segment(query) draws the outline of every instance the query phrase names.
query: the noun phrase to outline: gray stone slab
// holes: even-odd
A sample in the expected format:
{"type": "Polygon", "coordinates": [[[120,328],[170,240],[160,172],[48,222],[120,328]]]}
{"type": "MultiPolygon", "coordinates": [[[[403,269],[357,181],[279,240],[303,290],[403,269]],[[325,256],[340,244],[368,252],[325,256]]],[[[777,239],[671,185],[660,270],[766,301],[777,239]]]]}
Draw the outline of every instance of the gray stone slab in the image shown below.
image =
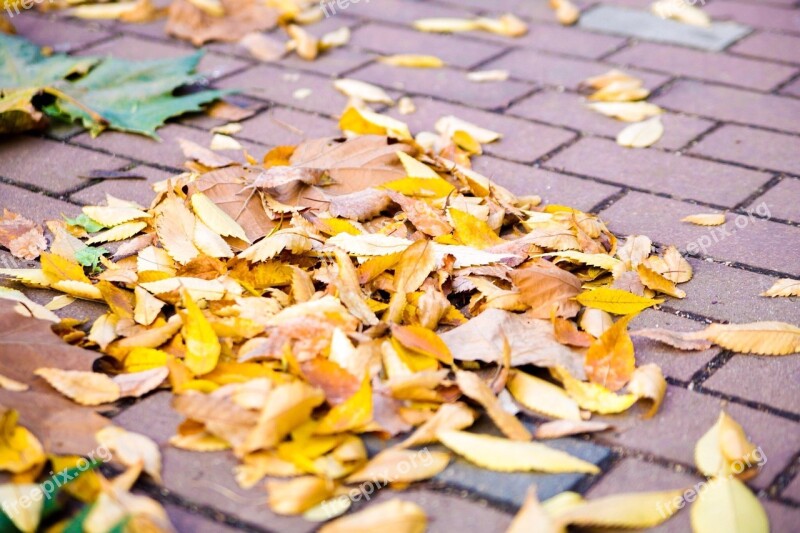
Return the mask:
{"type": "MultiPolygon", "coordinates": [[[[535,483],[539,499],[544,500],[568,490],[574,490],[577,484],[588,475],[582,474],[505,473],[491,471],[477,466],[454,454],[453,460],[447,468],[433,479],[450,487],[465,490],[487,499],[516,507],[521,506],[530,487],[535,483]]],[[[610,457],[611,451],[607,448],[586,441],[568,438],[540,441],[547,445],[598,465],[610,457]]],[[[480,434],[501,435],[486,416],[482,416],[470,430],[480,434]]],[[[385,441],[372,437],[365,437],[365,444],[371,455],[398,442],[400,439],[385,441]]],[[[438,444],[427,446],[431,450],[448,451],[446,448],[438,444]]],[[[533,432],[535,425],[523,419],[524,424],[533,432]]]]}
{"type": "Polygon", "coordinates": [[[658,17],[650,12],[609,5],[601,5],[584,13],[579,20],[580,27],[597,32],[628,36],[650,41],[668,43],[711,51],[720,51],[751,32],[750,28],[734,22],[714,22],[707,28],[693,26],[658,17]]]}

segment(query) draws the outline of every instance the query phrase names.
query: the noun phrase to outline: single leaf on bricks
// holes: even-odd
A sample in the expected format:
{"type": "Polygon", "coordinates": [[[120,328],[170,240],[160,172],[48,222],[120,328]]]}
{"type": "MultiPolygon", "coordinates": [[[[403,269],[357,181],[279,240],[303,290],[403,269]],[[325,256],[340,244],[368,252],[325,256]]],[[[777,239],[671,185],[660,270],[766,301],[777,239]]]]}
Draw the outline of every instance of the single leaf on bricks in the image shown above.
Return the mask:
{"type": "Polygon", "coordinates": [[[527,472],[531,471],[551,473],[580,473],[595,474],[600,472],[599,468],[593,464],[561,451],[536,442],[520,442],[483,434],[477,434],[451,430],[438,433],[438,438],[445,446],[479,466],[499,472],[527,472]]]}
{"type": "Polygon", "coordinates": [[[353,98],[357,98],[365,102],[384,103],[390,105],[394,105],[394,100],[380,87],[358,80],[347,78],[342,78],[333,82],[335,88],[347,96],[353,98]]]}
{"type": "Polygon", "coordinates": [[[266,484],[268,496],[267,504],[272,511],[280,515],[293,515],[300,514],[334,495],[334,485],[332,481],[319,477],[309,475],[286,480],[269,479],[266,484]]]}
{"type": "Polygon", "coordinates": [[[622,130],[616,137],[616,141],[620,146],[634,148],[643,148],[648,147],[656,143],[662,136],[664,132],[664,128],[659,117],[657,116],[644,121],[631,124],[622,130]]]}
{"type": "Polygon", "coordinates": [[[117,460],[127,467],[133,467],[141,463],[144,472],[148,473],[156,482],[161,482],[161,455],[158,445],[150,438],[140,434],[128,431],[117,426],[109,425],[96,433],[95,437],[99,444],[109,449],[117,460]]]}
{"type": "Polygon", "coordinates": [[[718,226],[724,224],[726,220],[725,213],[715,213],[713,214],[696,214],[687,216],[681,219],[682,222],[686,222],[697,225],[706,226],[718,226]]]}
{"type": "Polygon", "coordinates": [[[627,332],[628,323],[636,315],[627,315],[619,320],[601,335],[588,349],[585,361],[585,368],[587,376],[591,382],[601,385],[612,391],[618,391],[631,379],[635,366],[634,346],[627,332]]]}
{"type": "Polygon", "coordinates": [[[800,328],[787,323],[771,321],[743,324],[712,324],[701,333],[703,337],[724,348],[740,353],[749,353],[761,355],[786,355],[800,352],[800,328]]]}
{"type": "Polygon", "coordinates": [[[761,296],[774,297],[787,297],[800,296],[800,280],[790,279],[781,279],[777,281],[766,291],[760,294],[761,296]]]}
{"type": "Polygon", "coordinates": [[[552,439],[581,434],[600,432],[610,429],[611,425],[603,422],[599,422],[584,420],[556,420],[544,423],[538,426],[534,435],[535,439],[552,439]]]}
{"type": "Polygon", "coordinates": [[[721,531],[748,533],[768,533],[770,529],[766,512],[757,498],[742,482],[735,478],[727,477],[720,477],[711,480],[699,494],[690,511],[692,530],[696,533],[715,533],[721,531]]]}
{"type": "Polygon", "coordinates": [[[378,57],[379,62],[393,66],[411,68],[442,68],[445,64],[440,58],[430,55],[404,54],[400,54],[396,55],[378,57]]]}
{"type": "Polygon", "coordinates": [[[196,375],[202,375],[212,371],[216,367],[221,350],[220,342],[210,323],[188,292],[184,292],[183,299],[185,310],[183,328],[183,335],[186,345],[186,356],[184,360],[187,367],[196,375]]]}

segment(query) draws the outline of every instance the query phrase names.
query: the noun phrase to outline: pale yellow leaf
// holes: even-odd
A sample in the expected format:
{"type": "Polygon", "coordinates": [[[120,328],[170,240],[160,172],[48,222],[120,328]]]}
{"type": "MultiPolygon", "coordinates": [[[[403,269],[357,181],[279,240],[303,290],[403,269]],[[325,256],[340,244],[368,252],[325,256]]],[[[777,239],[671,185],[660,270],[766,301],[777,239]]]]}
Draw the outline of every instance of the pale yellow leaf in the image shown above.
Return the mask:
{"type": "Polygon", "coordinates": [[[11,482],[0,485],[0,506],[3,510],[5,515],[21,533],[35,533],[39,525],[44,504],[50,497],[50,493],[45,494],[39,484],[29,483],[15,483],[11,482]],[[28,504],[22,505],[23,501],[28,504]]]}
{"type": "Polygon", "coordinates": [[[210,149],[215,151],[234,150],[241,150],[243,147],[238,141],[231,136],[219,133],[215,133],[210,144],[210,149]]]}
{"type": "Polygon", "coordinates": [[[566,250],[541,254],[533,257],[556,257],[560,259],[569,259],[586,265],[593,266],[606,270],[611,271],[615,269],[620,264],[619,260],[607,254],[597,253],[592,254],[580,252],[572,250],[566,250]]]}
{"type": "Polygon", "coordinates": [[[511,376],[507,384],[507,388],[516,401],[528,409],[550,417],[576,421],[581,420],[580,409],[577,403],[560,387],[542,379],[516,370],[511,376]]]}
{"type": "Polygon", "coordinates": [[[34,373],[46,380],[52,387],[77,403],[84,405],[97,405],[116,401],[121,395],[120,387],[110,378],[106,375],[92,372],[65,370],[54,368],[39,368],[34,373]]]}
{"type": "Polygon", "coordinates": [[[686,222],[697,225],[706,226],[718,226],[724,224],[726,220],[725,213],[714,213],[712,214],[696,214],[687,216],[681,219],[682,222],[686,222]]]}
{"type": "Polygon", "coordinates": [[[616,137],[616,141],[620,146],[634,148],[643,148],[648,147],[656,143],[662,136],[664,132],[664,128],[659,117],[657,116],[644,121],[632,124],[623,129],[616,137]]]}
{"type": "Polygon", "coordinates": [[[580,294],[576,299],[579,303],[585,306],[598,309],[615,314],[624,315],[637,313],[649,307],[663,303],[663,300],[646,298],[623,290],[602,287],[597,289],[586,291],[580,294]]]}
{"type": "Polygon", "coordinates": [[[285,250],[289,250],[292,254],[298,254],[312,249],[313,243],[304,232],[293,228],[285,228],[265,237],[240,253],[237,257],[248,260],[252,262],[262,262],[273,258],[285,250]]]}
{"type": "Polygon", "coordinates": [[[663,110],[657,105],[646,102],[596,102],[588,103],[587,107],[606,116],[627,122],[639,122],[657,115],[663,113],[663,110]]]}
{"type": "Polygon", "coordinates": [[[440,58],[430,55],[404,54],[400,54],[396,55],[378,57],[379,62],[393,66],[411,68],[442,68],[445,64],[440,58]]]}
{"type": "Polygon", "coordinates": [[[589,527],[639,529],[645,529],[657,526],[668,519],[679,510],[673,503],[676,498],[682,498],[683,489],[669,491],[617,494],[590,500],[584,500],[580,504],[571,506],[562,512],[555,514],[554,518],[559,524],[589,527]]]}
{"type": "Polygon", "coordinates": [[[634,395],[639,399],[648,399],[653,402],[652,406],[646,417],[652,417],[658,410],[666,393],[667,387],[667,383],[659,366],[651,363],[636,368],[627,387],[628,392],[634,395]]]}
{"type": "Polygon", "coordinates": [[[556,524],[551,516],[541,505],[538,499],[536,485],[529,487],[525,500],[506,531],[506,533],[564,533],[564,528],[556,524]]]}
{"type": "Polygon", "coordinates": [[[472,31],[478,29],[479,25],[475,20],[452,18],[430,18],[426,19],[420,19],[413,22],[413,27],[419,31],[435,33],[452,33],[472,31]]]}
{"type": "Polygon", "coordinates": [[[451,139],[455,133],[459,131],[465,132],[478,142],[482,144],[486,144],[494,142],[501,138],[502,134],[481,127],[451,115],[439,118],[435,124],[435,130],[439,133],[451,139]]]}
{"type": "Polygon", "coordinates": [[[147,226],[146,222],[135,221],[120,224],[105,231],[100,232],[93,236],[85,242],[88,245],[92,245],[100,243],[113,242],[127,239],[137,234],[147,226]]]}
{"type": "Polygon", "coordinates": [[[194,226],[193,242],[198,249],[206,255],[210,257],[221,258],[229,258],[234,256],[232,249],[222,237],[211,229],[201,221],[197,219],[194,226]]]}
{"type": "Polygon", "coordinates": [[[563,370],[556,370],[555,373],[562,382],[567,392],[579,405],[583,409],[602,414],[615,414],[623,412],[632,406],[638,399],[633,393],[618,395],[599,384],[580,381],[563,370]]]}
{"type": "Polygon", "coordinates": [[[382,88],[366,82],[348,78],[334,80],[333,84],[336,89],[347,96],[353,98],[357,98],[365,102],[384,103],[389,105],[393,105],[394,101],[382,88]]]}
{"type": "Polygon", "coordinates": [[[785,355],[800,352],[800,328],[787,323],[771,321],[743,324],[712,324],[701,333],[705,338],[724,348],[739,353],[749,353],[763,355],[785,355]]]}
{"type": "Polygon", "coordinates": [[[743,474],[747,469],[760,466],[763,459],[762,451],[747,438],[744,430],[739,423],[722,410],[716,422],[697,442],[694,453],[695,464],[700,472],[709,477],[716,476],[727,476],[743,474]]]}
{"type": "Polygon", "coordinates": [[[761,296],[776,297],[793,297],[800,296],[800,280],[788,279],[779,279],[765,292],[761,293],[761,296]]]}
{"type": "Polygon", "coordinates": [[[489,416],[495,424],[506,436],[516,441],[528,441],[532,439],[532,435],[522,423],[512,414],[504,410],[498,398],[487,384],[475,373],[467,371],[456,371],[456,381],[463,394],[483,406],[489,416]]]}
{"type": "Polygon", "coordinates": [[[183,334],[186,346],[186,355],[183,363],[196,375],[202,375],[211,371],[216,367],[221,350],[221,346],[217,335],[203,313],[188,292],[183,292],[183,301],[186,312],[184,317],[183,334]]]}
{"type": "Polygon", "coordinates": [[[363,467],[346,478],[345,482],[349,484],[369,482],[384,483],[391,482],[408,483],[430,479],[444,470],[450,462],[450,456],[447,452],[431,451],[424,449],[420,451],[391,448],[377,454],[363,467]]]}
{"type": "Polygon", "coordinates": [[[106,227],[112,227],[123,223],[142,218],[149,218],[153,215],[139,209],[132,207],[114,207],[92,206],[86,206],[81,209],[88,217],[106,227]]]}
{"type": "Polygon", "coordinates": [[[757,498],[742,482],[735,478],[727,477],[719,477],[711,480],[699,494],[690,511],[692,529],[694,533],[716,533],[724,531],[731,533],[769,533],[770,529],[766,512],[757,498]]]}
{"type": "Polygon", "coordinates": [[[198,218],[211,229],[221,236],[233,237],[249,243],[250,242],[241,226],[203,193],[198,192],[192,195],[191,202],[194,211],[198,218]]]}
{"type": "Polygon", "coordinates": [[[173,259],[179,263],[184,264],[201,254],[192,241],[196,219],[193,213],[184,205],[182,201],[174,197],[168,197],[156,209],[156,231],[161,245],[173,259]]]}
{"type": "Polygon", "coordinates": [[[133,467],[140,464],[145,472],[149,474],[155,481],[161,483],[161,455],[158,445],[147,436],[132,432],[113,425],[109,425],[97,432],[94,437],[100,445],[105,447],[112,452],[114,456],[119,462],[128,467],[133,467]]]}
{"type": "Polygon", "coordinates": [[[651,4],[651,11],[656,15],[662,18],[671,19],[689,25],[701,27],[709,27],[711,24],[711,18],[706,13],[696,6],[685,1],[671,0],[659,0],[651,4]]]}
{"type": "Polygon", "coordinates": [[[481,83],[488,82],[506,81],[509,77],[510,73],[506,70],[501,70],[497,70],[475,71],[469,72],[466,76],[468,80],[481,83]]]}

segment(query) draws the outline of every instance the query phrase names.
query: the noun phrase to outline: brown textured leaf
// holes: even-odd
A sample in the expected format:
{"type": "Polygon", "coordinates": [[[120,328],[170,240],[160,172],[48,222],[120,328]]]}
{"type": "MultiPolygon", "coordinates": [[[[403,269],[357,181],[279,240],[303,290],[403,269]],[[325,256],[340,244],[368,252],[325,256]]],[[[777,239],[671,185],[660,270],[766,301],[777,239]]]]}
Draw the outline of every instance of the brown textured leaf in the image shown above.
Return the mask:
{"type": "Polygon", "coordinates": [[[267,30],[275,26],[278,20],[278,14],[275,10],[266,7],[253,0],[222,0],[222,16],[209,14],[188,0],[176,0],[170,5],[166,30],[168,34],[191,42],[196,46],[200,46],[210,41],[235,42],[250,32],[267,30]]]}

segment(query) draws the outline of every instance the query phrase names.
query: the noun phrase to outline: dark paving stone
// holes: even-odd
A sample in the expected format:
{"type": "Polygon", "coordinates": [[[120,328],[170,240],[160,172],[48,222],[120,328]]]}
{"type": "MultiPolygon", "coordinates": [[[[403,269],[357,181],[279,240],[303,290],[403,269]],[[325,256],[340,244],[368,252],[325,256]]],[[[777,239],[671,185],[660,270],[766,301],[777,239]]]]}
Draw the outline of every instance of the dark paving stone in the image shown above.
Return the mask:
{"type": "Polygon", "coordinates": [[[413,94],[426,95],[448,100],[483,109],[496,109],[505,107],[514,100],[531,92],[535,87],[526,83],[510,80],[494,83],[478,83],[467,80],[464,72],[448,68],[432,69],[403,68],[379,63],[374,63],[351,74],[351,77],[400,91],[406,91],[413,94]]]}
{"type": "Polygon", "coordinates": [[[13,23],[19,35],[41,46],[48,46],[57,52],[71,52],[109,38],[114,34],[107,31],[83,26],[66,21],[40,16],[35,13],[25,12],[13,18],[13,23]]]}
{"type": "MultiPolygon", "coordinates": [[[[162,140],[157,141],[140,135],[134,135],[118,132],[105,132],[95,139],[91,138],[88,133],[75,138],[72,142],[116,154],[128,157],[132,159],[175,169],[182,169],[185,159],[178,143],[178,139],[184,139],[192,141],[207,148],[213,135],[209,132],[196,129],[177,124],[170,124],[157,131],[162,140]]],[[[249,152],[257,156],[266,151],[266,147],[259,147],[250,143],[239,141],[249,152]]],[[[227,150],[217,152],[238,161],[244,161],[241,150],[227,150]]]]}
{"type": "MultiPolygon", "coordinates": [[[[678,350],[665,344],[642,337],[632,336],[638,366],[650,363],[654,363],[661,367],[663,375],[684,381],[689,381],[693,374],[704,367],[714,357],[722,350],[717,347],[698,352],[694,351],[690,352],[678,350]]],[[[630,325],[630,331],[647,328],[661,328],[676,331],[695,331],[703,329],[705,325],[682,317],[651,309],[647,309],[635,318],[630,325]]],[[[668,298],[667,301],[670,306],[675,299],[668,298]]],[[[686,287],[682,283],[681,288],[686,287]]]]}
{"type": "MultiPolygon", "coordinates": [[[[552,55],[543,52],[526,49],[517,49],[482,67],[488,69],[507,69],[513,77],[534,82],[544,85],[576,89],[580,83],[587,78],[605,73],[616,66],[607,63],[552,55]]],[[[646,87],[653,90],[665,83],[670,77],[638,69],[627,69],[628,73],[642,79],[646,87]]]]}
{"type": "Polygon", "coordinates": [[[690,148],[690,153],[696,153],[718,159],[740,163],[755,167],[789,172],[795,174],[800,174],[800,160],[797,156],[800,151],[800,136],[774,133],[736,125],[726,125],[703,138],[696,146],[690,148]]]}
{"type": "Polygon", "coordinates": [[[723,164],[649,149],[632,149],[619,146],[614,141],[595,138],[585,138],[558,154],[545,164],[549,168],[577,173],[643,189],[716,204],[733,206],[745,199],[755,190],[770,179],[769,174],[757,172],[723,164]]]}
{"type": "Polygon", "coordinates": [[[760,32],[750,35],[733,45],[728,51],[749,56],[766,59],[791,63],[800,63],[800,56],[797,52],[800,47],[800,37],[766,32],[760,32]]]}
{"type": "MultiPolygon", "coordinates": [[[[82,50],[79,55],[102,56],[110,56],[121,59],[136,60],[160,59],[186,56],[193,53],[194,49],[184,43],[178,44],[169,44],[148,40],[133,36],[124,36],[119,38],[91,47],[82,50]]],[[[245,67],[250,63],[210,53],[205,55],[198,66],[197,71],[212,79],[225,75],[245,67]]],[[[181,41],[171,41],[179,43],[181,41]]]]}
{"type": "Polygon", "coordinates": [[[615,187],[541,169],[497,159],[489,156],[484,156],[476,159],[473,164],[473,168],[514,193],[518,195],[538,195],[542,198],[543,204],[556,204],[565,205],[587,211],[607,198],[617,193],[621,189],[615,187]]]}
{"type": "Polygon", "coordinates": [[[795,9],[791,10],[779,7],[766,6],[759,3],[724,2],[711,2],[704,10],[715,19],[724,19],[731,20],[757,28],[788,31],[789,32],[800,33],[800,13],[795,9]]]}
{"type": "Polygon", "coordinates": [[[140,165],[129,172],[145,175],[146,180],[120,179],[104,180],[71,195],[71,199],[76,202],[87,205],[104,205],[108,194],[122,199],[134,201],[147,208],[156,196],[151,186],[154,183],[168,179],[173,173],[168,172],[140,165]]]}
{"type": "Polygon", "coordinates": [[[480,126],[504,134],[500,140],[483,146],[484,153],[522,162],[532,162],[574,138],[574,134],[560,128],[532,123],[521,119],[483,111],[454,104],[439,102],[431,99],[418,97],[413,99],[418,110],[410,115],[401,115],[392,109],[389,114],[407,123],[414,134],[420,131],[433,131],[436,121],[443,116],[452,115],[480,126]]]}
{"type": "Polygon", "coordinates": [[[742,215],[729,215],[726,225],[715,227],[703,227],[679,221],[686,216],[706,212],[710,209],[686,203],[630,191],[626,196],[600,214],[612,230],[625,234],[642,234],[650,236],[654,241],[666,244],[673,244],[683,251],[688,247],[718,260],[732,261],[794,275],[800,275],[800,262],[789,260],[800,252],[800,228],[742,215]],[[742,227],[738,230],[735,226],[737,220],[742,227]]]}
{"type": "Polygon", "coordinates": [[[740,323],[752,322],[762,320],[785,321],[792,323],[800,323],[800,308],[794,300],[787,298],[772,298],[757,296],[772,286],[777,279],[766,275],[729,267],[719,263],[714,263],[693,258],[689,259],[694,271],[694,278],[680,287],[687,292],[687,297],[681,300],[669,299],[669,306],[677,309],[692,312],[719,320],[740,323]]]}
{"type": "Polygon", "coordinates": [[[85,184],[85,180],[78,178],[79,174],[86,173],[92,170],[111,170],[118,169],[129,163],[127,160],[99,153],[51,140],[24,136],[0,140],[0,176],[56,193],[63,193],[85,184]]]}
{"type": "Polygon", "coordinates": [[[800,196],[800,179],[785,178],[781,182],[753,201],[750,207],[751,209],[765,201],[768,205],[774,218],[789,220],[796,222],[800,222],[800,205],[797,200],[800,196]]]}
{"type": "Polygon", "coordinates": [[[62,213],[72,217],[80,212],[80,207],[70,203],[16,187],[0,182],[0,207],[9,209],[39,223],[52,219],[60,219],[62,213]]]}
{"type": "Polygon", "coordinates": [[[767,92],[797,73],[797,68],[756,60],[715,53],[694,50],[673,46],[669,46],[642,42],[621,51],[607,59],[625,66],[629,65],[694,78],[743,87],[767,92]]]}
{"type": "Polygon", "coordinates": [[[652,99],[653,102],[666,108],[737,123],[761,126],[766,128],[783,130],[800,134],[800,123],[797,119],[800,115],[800,100],[779,96],[758,94],[758,93],[686,80],[679,80],[663,93],[652,99]]]}
{"type": "Polygon", "coordinates": [[[483,62],[503,51],[504,47],[489,43],[466,39],[450,35],[426,33],[410,29],[399,28],[380,24],[369,24],[354,30],[350,45],[383,55],[404,54],[433,54],[443,60],[446,64],[464,68],[468,68],[483,62]]]}
{"type": "MultiPolygon", "coordinates": [[[[704,480],[700,478],[684,472],[677,472],[658,465],[633,458],[625,458],[619,463],[586,493],[589,498],[597,498],[626,493],[687,489],[704,480]]],[[[688,505],[661,525],[646,531],[661,533],[683,533],[691,530],[688,505]]]]}
{"type": "MultiPolygon", "coordinates": [[[[550,90],[544,90],[537,93],[515,104],[509,109],[508,114],[520,116],[547,123],[560,125],[591,134],[614,138],[628,123],[604,116],[586,107],[587,100],[575,94],[550,90]]],[[[678,150],[707,130],[714,124],[710,121],[703,119],[670,113],[664,113],[661,117],[665,132],[661,139],[652,146],[672,150],[678,150]]]]}
{"type": "Polygon", "coordinates": [[[768,486],[778,473],[782,471],[793,458],[800,435],[800,425],[783,418],[738,404],[724,402],[718,398],[673,386],[668,386],[667,394],[658,413],[652,419],[643,419],[640,415],[648,406],[637,405],[622,415],[599,416],[595,418],[614,424],[616,432],[606,433],[594,439],[601,443],[611,443],[646,452],[687,465],[694,465],[694,449],[697,441],[715,423],[722,408],[743,426],[746,433],[757,446],[761,446],[766,458],[762,470],[749,484],[760,489],[768,486]]]}
{"type": "Polygon", "coordinates": [[[797,399],[796,388],[800,380],[800,355],[787,355],[780,358],[742,355],[736,355],[703,383],[703,387],[748,400],[771,406],[786,411],[800,414],[800,404],[797,399]]]}
{"type": "Polygon", "coordinates": [[[722,50],[748,33],[751,29],[735,23],[713,22],[709,28],[701,28],[661,18],[647,11],[642,11],[614,6],[605,6],[601,5],[590,10],[582,15],[578,23],[580,27],[600,32],[633,37],[643,40],[670,43],[713,51],[722,50]]]}

